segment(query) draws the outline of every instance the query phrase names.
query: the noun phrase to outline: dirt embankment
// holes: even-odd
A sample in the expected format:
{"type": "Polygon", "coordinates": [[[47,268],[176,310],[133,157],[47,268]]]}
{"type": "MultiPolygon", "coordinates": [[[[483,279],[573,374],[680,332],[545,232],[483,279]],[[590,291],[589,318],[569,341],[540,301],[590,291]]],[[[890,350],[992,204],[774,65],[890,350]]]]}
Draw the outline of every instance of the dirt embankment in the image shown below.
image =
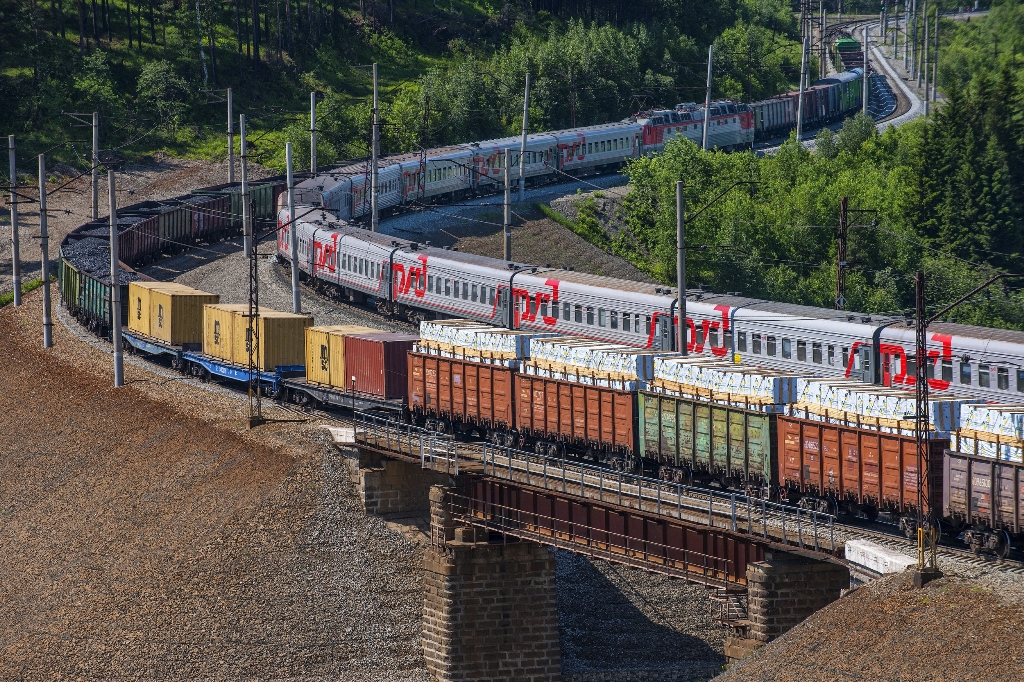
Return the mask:
{"type": "Polygon", "coordinates": [[[11,679],[119,678],[226,679],[321,677],[368,680],[422,679],[420,549],[377,519],[364,515],[340,454],[310,425],[278,424],[253,432],[244,431],[245,401],[180,384],[126,364],[127,387],[113,389],[110,356],[98,353],[54,323],[55,348],[42,350],[39,292],[31,293],[22,308],[0,308],[0,374],[5,388],[0,394],[0,509],[0,677],[11,679]]]}
{"type": "Polygon", "coordinates": [[[876,680],[889,682],[960,681],[997,682],[1024,679],[1024,646],[1020,634],[1024,625],[1024,609],[1014,595],[1003,595],[980,582],[951,576],[914,590],[910,573],[901,573],[859,589],[810,617],[804,623],[715,678],[716,682],[780,681],[837,682],[876,680]]]}

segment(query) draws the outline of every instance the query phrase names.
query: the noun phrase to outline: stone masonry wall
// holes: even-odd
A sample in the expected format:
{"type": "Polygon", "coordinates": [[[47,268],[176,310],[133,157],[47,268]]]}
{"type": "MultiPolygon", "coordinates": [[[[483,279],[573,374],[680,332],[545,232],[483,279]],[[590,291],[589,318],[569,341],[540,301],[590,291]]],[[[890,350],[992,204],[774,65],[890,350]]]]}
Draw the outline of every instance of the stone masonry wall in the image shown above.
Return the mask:
{"type": "Polygon", "coordinates": [[[449,479],[448,475],[421,468],[418,464],[398,460],[382,459],[375,468],[359,468],[359,489],[365,511],[369,514],[380,515],[420,512],[426,514],[430,510],[429,492],[432,485],[446,483],[449,479]]]}
{"type": "Polygon", "coordinates": [[[764,561],[750,564],[747,569],[748,593],[748,618],[750,622],[750,638],[762,642],[769,642],[780,636],[818,610],[839,598],[842,590],[850,586],[849,569],[844,566],[776,552],[764,561]]]}
{"type": "Polygon", "coordinates": [[[541,545],[525,542],[501,544],[450,542],[442,546],[434,545],[426,552],[424,583],[423,648],[428,670],[434,680],[449,682],[512,680],[519,682],[553,682],[561,679],[561,661],[555,583],[555,561],[552,553],[541,545]]]}

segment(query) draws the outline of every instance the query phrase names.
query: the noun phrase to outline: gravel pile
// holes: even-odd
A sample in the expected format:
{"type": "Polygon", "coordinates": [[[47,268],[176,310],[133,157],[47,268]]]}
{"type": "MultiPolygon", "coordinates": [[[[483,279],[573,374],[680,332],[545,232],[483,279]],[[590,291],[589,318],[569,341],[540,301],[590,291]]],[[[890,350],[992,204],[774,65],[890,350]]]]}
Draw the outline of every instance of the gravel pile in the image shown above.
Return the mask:
{"type": "Polygon", "coordinates": [[[724,663],[723,648],[727,630],[712,618],[709,593],[706,588],[635,569],[558,551],[556,573],[562,649],[563,673],[574,682],[594,681],[625,682],[644,680],[667,682],[708,680],[721,671],[724,663]]]}
{"type": "Polygon", "coordinates": [[[1024,645],[1019,634],[1024,626],[1024,608],[980,582],[953,576],[934,581],[921,590],[913,589],[910,572],[903,572],[860,588],[817,613],[779,639],[728,669],[715,682],[793,680],[820,682],[874,680],[917,682],[921,680],[995,681],[1024,679],[1024,645]]]}

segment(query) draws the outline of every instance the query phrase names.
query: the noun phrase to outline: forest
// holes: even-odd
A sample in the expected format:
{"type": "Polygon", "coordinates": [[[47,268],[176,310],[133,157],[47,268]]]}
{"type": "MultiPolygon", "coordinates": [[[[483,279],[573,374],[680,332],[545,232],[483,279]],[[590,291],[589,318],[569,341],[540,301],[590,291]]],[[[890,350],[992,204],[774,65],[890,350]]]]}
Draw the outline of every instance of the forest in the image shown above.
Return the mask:
{"type": "Polygon", "coordinates": [[[716,95],[756,100],[789,89],[799,68],[797,25],[789,0],[644,0],[634,3],[606,0],[508,2],[493,0],[201,0],[0,0],[0,95],[7,105],[0,110],[0,128],[19,137],[27,156],[43,150],[71,165],[83,166],[82,136],[61,111],[100,112],[101,146],[137,158],[159,151],[181,156],[224,158],[225,88],[232,87],[236,113],[247,114],[256,161],[279,169],[283,164],[283,141],[294,141],[298,158],[306,158],[309,91],[318,92],[318,159],[324,163],[366,155],[370,127],[371,63],[379,62],[384,153],[412,151],[427,146],[484,138],[520,130],[525,72],[533,77],[530,124],[533,131],[616,120],[647,107],[701,99],[709,43],[722,55],[716,67],[716,95]]]}
{"type": "MultiPolygon", "coordinates": [[[[754,184],[738,186],[687,226],[688,285],[831,308],[836,298],[837,231],[841,198],[847,197],[852,214],[848,234],[847,309],[899,315],[913,308],[914,272],[926,272],[929,309],[936,310],[997,272],[1024,273],[1024,81],[1024,5],[1016,0],[996,4],[990,17],[966,23],[943,22],[938,81],[947,100],[931,116],[881,134],[861,115],[847,121],[838,133],[821,132],[813,153],[791,141],[773,155],[704,153],[691,143],[676,143],[659,156],[636,159],[627,170],[634,187],[623,208],[630,229],[621,232],[610,247],[665,283],[675,281],[675,181],[683,180],[693,213],[738,180],[754,184]]],[[[1024,294],[1018,285],[1000,285],[984,292],[950,315],[959,322],[1024,329],[1024,294]]]]}

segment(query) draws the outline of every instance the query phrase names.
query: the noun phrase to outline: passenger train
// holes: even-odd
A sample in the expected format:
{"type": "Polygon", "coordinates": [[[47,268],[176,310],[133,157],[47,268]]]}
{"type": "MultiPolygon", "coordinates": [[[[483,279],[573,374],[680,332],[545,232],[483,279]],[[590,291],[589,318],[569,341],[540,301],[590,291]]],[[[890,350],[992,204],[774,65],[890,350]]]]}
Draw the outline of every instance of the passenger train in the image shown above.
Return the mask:
{"type": "MultiPolygon", "coordinates": [[[[521,153],[523,179],[530,185],[618,169],[633,158],[662,150],[671,139],[684,137],[702,145],[704,130],[704,108],[691,103],[677,105],[674,109],[647,111],[620,122],[528,135],[524,152],[521,136],[455,145],[382,158],[378,170],[378,206],[380,211],[497,191],[504,185],[505,150],[510,151],[513,177],[518,180],[521,153]]],[[[728,151],[752,147],[755,141],[783,136],[796,125],[799,94],[792,92],[749,105],[730,101],[712,102],[708,119],[708,146],[728,151]]],[[[297,205],[321,207],[343,221],[365,220],[371,213],[371,175],[368,163],[337,167],[299,184],[296,189],[297,205]]],[[[810,128],[837,121],[861,107],[861,68],[819,81],[804,91],[804,126],[810,128]]]]}
{"type": "MultiPolygon", "coordinates": [[[[350,301],[365,303],[386,314],[403,316],[414,323],[424,319],[469,318],[503,327],[572,335],[655,350],[677,350],[678,298],[673,288],[473,255],[391,237],[339,222],[320,210],[296,221],[299,266],[306,277],[333,286],[350,301]]],[[[687,351],[696,354],[709,354],[749,364],[836,377],[854,377],[868,383],[909,388],[914,384],[915,329],[900,318],[847,312],[702,291],[686,292],[687,351]]],[[[931,324],[928,342],[928,370],[930,390],[1006,402],[1024,393],[1024,332],[942,323],[931,324]]],[[[281,261],[291,260],[289,216],[286,209],[279,214],[277,253],[281,261]]]]}

